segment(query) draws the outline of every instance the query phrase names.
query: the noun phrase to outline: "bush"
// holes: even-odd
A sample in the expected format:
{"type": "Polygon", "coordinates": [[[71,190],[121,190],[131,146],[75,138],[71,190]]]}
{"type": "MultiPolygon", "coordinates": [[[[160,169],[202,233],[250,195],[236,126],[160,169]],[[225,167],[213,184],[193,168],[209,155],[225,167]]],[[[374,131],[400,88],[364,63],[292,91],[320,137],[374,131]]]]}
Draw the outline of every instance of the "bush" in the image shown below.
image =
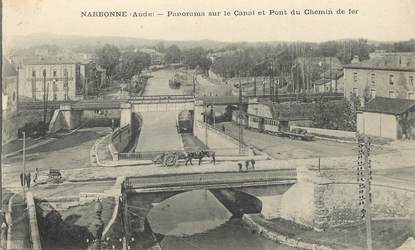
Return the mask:
{"type": "Polygon", "coordinates": [[[48,130],[48,124],[46,124],[42,122],[35,123],[31,122],[27,123],[26,123],[24,127],[19,129],[18,130],[18,137],[21,138],[23,137],[23,132],[25,132],[27,137],[37,138],[45,135],[48,130]]]}

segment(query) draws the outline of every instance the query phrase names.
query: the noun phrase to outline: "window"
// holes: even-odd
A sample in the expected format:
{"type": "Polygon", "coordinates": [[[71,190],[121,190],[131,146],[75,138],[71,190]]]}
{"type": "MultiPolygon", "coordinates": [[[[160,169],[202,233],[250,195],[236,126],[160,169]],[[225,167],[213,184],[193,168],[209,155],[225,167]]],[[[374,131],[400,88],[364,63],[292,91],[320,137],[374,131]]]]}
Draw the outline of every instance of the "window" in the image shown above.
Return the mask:
{"type": "Polygon", "coordinates": [[[408,99],[414,100],[415,98],[415,97],[414,93],[408,93],[408,99]]]}
{"type": "Polygon", "coordinates": [[[53,77],[56,77],[57,75],[57,71],[55,70],[53,70],[53,77]]]}
{"type": "Polygon", "coordinates": [[[395,92],[391,90],[389,92],[389,97],[391,98],[395,98],[395,92]]]}
{"type": "Polygon", "coordinates": [[[395,75],[391,74],[389,76],[389,81],[390,85],[393,85],[394,83],[394,76],[395,75]]]}
{"type": "Polygon", "coordinates": [[[409,85],[414,86],[414,76],[409,76],[409,85]]]}
{"type": "Polygon", "coordinates": [[[370,92],[370,96],[372,99],[376,97],[376,89],[371,89],[370,92]]]}
{"type": "Polygon", "coordinates": [[[358,96],[358,88],[353,88],[353,90],[352,94],[356,96],[358,96]]]}
{"type": "Polygon", "coordinates": [[[358,80],[358,73],[356,72],[354,72],[353,75],[354,82],[357,82],[358,80]]]}
{"type": "Polygon", "coordinates": [[[32,77],[36,77],[36,71],[34,70],[32,70],[32,77]]]}
{"type": "Polygon", "coordinates": [[[53,95],[53,100],[55,100],[56,102],[57,98],[57,94],[55,92],[53,95]]]}
{"type": "Polygon", "coordinates": [[[374,84],[376,83],[376,77],[375,73],[372,73],[371,76],[371,83],[374,84]]]}

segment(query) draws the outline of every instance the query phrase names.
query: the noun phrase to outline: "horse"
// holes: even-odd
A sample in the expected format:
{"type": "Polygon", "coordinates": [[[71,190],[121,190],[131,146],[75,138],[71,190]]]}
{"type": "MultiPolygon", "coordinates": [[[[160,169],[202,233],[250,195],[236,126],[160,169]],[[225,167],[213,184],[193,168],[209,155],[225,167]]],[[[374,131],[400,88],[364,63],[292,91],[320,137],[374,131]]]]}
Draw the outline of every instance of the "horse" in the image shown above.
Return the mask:
{"type": "Polygon", "coordinates": [[[214,157],[214,151],[212,154],[212,152],[204,150],[200,150],[202,151],[194,151],[186,152],[182,155],[181,155],[180,159],[186,159],[185,165],[186,167],[189,162],[191,166],[192,165],[192,159],[198,159],[198,165],[201,165],[201,162],[204,157],[212,157],[210,156],[214,157]],[[213,153],[213,156],[212,155],[213,153]]]}

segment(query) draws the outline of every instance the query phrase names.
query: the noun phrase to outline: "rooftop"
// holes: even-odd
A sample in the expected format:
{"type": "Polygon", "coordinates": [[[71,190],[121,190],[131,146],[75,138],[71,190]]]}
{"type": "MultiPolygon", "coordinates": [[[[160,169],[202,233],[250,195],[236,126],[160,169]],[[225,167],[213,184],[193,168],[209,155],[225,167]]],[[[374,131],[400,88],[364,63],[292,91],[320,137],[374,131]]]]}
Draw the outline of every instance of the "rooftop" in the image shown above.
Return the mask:
{"type": "Polygon", "coordinates": [[[314,104],[312,103],[278,103],[264,102],[263,104],[269,107],[270,107],[271,113],[274,120],[290,121],[291,120],[307,120],[312,119],[314,110],[314,104]]]}
{"type": "Polygon", "coordinates": [[[392,98],[382,97],[375,97],[374,99],[367,103],[365,107],[360,109],[362,110],[361,111],[391,114],[398,115],[404,113],[415,106],[415,100],[405,99],[392,98]]]}
{"type": "Polygon", "coordinates": [[[17,63],[21,64],[22,65],[42,65],[61,64],[72,64],[81,63],[80,60],[75,59],[73,58],[57,57],[37,56],[32,56],[30,57],[25,57],[17,59],[17,63]]]}
{"type": "Polygon", "coordinates": [[[415,53],[386,53],[381,56],[372,58],[364,61],[352,63],[344,67],[346,68],[351,68],[374,69],[397,70],[415,70],[415,53]]]}

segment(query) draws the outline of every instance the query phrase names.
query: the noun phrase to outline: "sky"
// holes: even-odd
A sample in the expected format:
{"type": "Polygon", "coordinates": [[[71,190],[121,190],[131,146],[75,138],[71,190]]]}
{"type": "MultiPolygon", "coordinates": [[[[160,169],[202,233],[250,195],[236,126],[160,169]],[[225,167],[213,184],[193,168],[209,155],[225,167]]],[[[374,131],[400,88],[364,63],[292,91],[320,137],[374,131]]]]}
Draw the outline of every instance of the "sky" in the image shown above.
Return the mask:
{"type": "Polygon", "coordinates": [[[222,41],[320,41],[349,38],[366,38],[371,40],[390,41],[415,39],[415,0],[321,0],[317,1],[311,0],[228,0],[73,0],[3,0],[3,27],[4,37],[7,43],[14,35],[26,35],[34,33],[43,33],[97,36],[118,36],[168,40],[199,40],[206,39],[222,41]],[[101,18],[97,17],[81,17],[81,11],[127,11],[129,16],[133,11],[155,13],[154,17],[101,18]],[[222,16],[186,17],[166,17],[167,11],[181,12],[186,11],[204,11],[207,15],[209,11],[219,11],[222,16]],[[329,9],[335,12],[339,9],[346,10],[346,15],[304,15],[304,9],[319,10],[329,9]],[[286,10],[288,15],[258,15],[263,9],[266,14],[271,10],[286,10]],[[253,11],[255,16],[235,16],[234,11],[253,11]],[[300,10],[301,15],[290,15],[292,9],[300,10]],[[358,14],[349,15],[349,9],[358,10],[358,14]],[[224,11],[229,11],[231,16],[223,16],[224,11]]]}

